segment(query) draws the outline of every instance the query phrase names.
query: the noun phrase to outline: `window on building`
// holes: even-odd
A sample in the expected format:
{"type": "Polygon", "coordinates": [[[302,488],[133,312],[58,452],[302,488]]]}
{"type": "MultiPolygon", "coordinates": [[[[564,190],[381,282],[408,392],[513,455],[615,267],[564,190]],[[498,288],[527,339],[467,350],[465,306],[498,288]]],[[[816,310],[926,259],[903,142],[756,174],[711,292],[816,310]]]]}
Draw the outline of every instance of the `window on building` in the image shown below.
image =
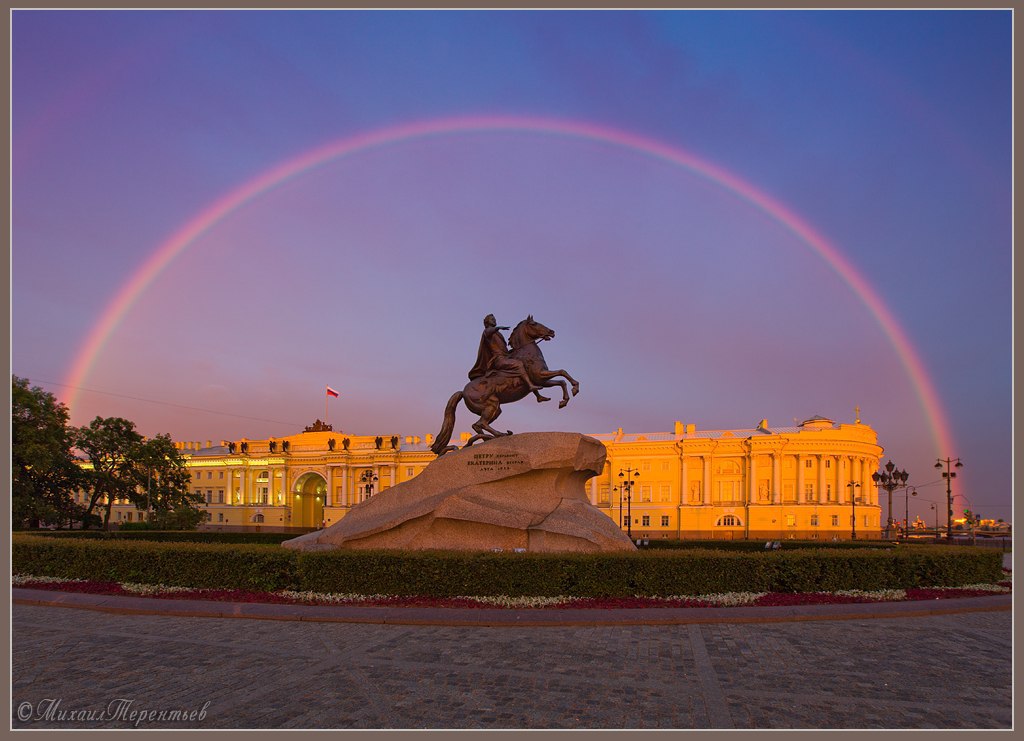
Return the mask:
{"type": "Polygon", "coordinates": [[[201,478],[201,473],[200,471],[196,471],[194,474],[195,479],[197,479],[197,480],[201,478]]]}
{"type": "Polygon", "coordinates": [[[224,479],[224,471],[218,471],[219,475],[218,478],[220,479],[224,479]]]}
{"type": "Polygon", "coordinates": [[[724,527],[735,527],[741,524],[738,517],[730,514],[720,517],[715,526],[724,527]]]}
{"type": "Polygon", "coordinates": [[[661,518],[661,526],[664,527],[668,527],[669,525],[669,516],[667,515],[662,515],[661,518]]]}
{"type": "Polygon", "coordinates": [[[212,471],[208,471],[207,474],[207,480],[212,479],[212,475],[213,473],[212,471]]]}
{"type": "Polygon", "coordinates": [[[224,520],[224,514],[221,512],[219,512],[218,515],[218,522],[222,523],[224,520]]]}
{"type": "Polygon", "coordinates": [[[670,484],[666,483],[661,483],[659,489],[659,502],[671,502],[671,488],[670,484]]]}
{"type": "Polygon", "coordinates": [[[133,518],[133,516],[131,512],[126,513],[126,517],[127,521],[131,522],[133,518]]]}
{"type": "Polygon", "coordinates": [[[786,514],[786,525],[789,527],[795,527],[796,523],[796,518],[795,514],[786,514]]]}
{"type": "Polygon", "coordinates": [[[610,499],[610,485],[606,483],[603,483],[598,485],[598,504],[608,504],[610,499]]]}
{"type": "Polygon", "coordinates": [[[834,528],[839,526],[839,516],[837,515],[832,515],[831,518],[831,524],[834,528]]]}
{"type": "Polygon", "coordinates": [[[817,514],[813,514],[810,518],[810,526],[815,527],[819,526],[819,518],[817,514]]]}
{"type": "Polygon", "coordinates": [[[833,496],[832,487],[831,483],[826,483],[826,495],[829,500],[833,499],[833,496]]]}
{"type": "Polygon", "coordinates": [[[809,483],[805,485],[805,495],[808,499],[812,499],[814,495],[814,485],[809,483]]]}
{"type": "Polygon", "coordinates": [[[414,468],[412,467],[407,467],[406,472],[407,479],[408,478],[412,478],[414,475],[414,468]]]}
{"type": "Polygon", "coordinates": [[[810,469],[813,467],[813,463],[811,459],[807,459],[806,461],[805,459],[805,468],[810,469]]]}
{"type": "Polygon", "coordinates": [[[212,501],[212,493],[211,491],[207,491],[205,497],[205,501],[208,506],[212,501]]]}
{"type": "Polygon", "coordinates": [[[642,463],[642,467],[643,471],[650,471],[651,467],[650,461],[646,461],[642,463]]]}
{"type": "Polygon", "coordinates": [[[645,514],[646,515],[642,515],[641,520],[641,524],[645,527],[650,526],[650,516],[645,514]]]}
{"type": "Polygon", "coordinates": [[[868,527],[870,523],[869,522],[869,517],[870,516],[866,515],[864,517],[864,523],[863,523],[865,527],[868,527]]]}
{"type": "Polygon", "coordinates": [[[222,489],[217,491],[217,503],[219,504],[223,504],[224,502],[224,490],[222,489]]]}
{"type": "Polygon", "coordinates": [[[642,484],[640,488],[640,501],[645,502],[652,502],[652,484],[642,484]]]}
{"type": "Polygon", "coordinates": [[[739,481],[718,481],[719,497],[719,502],[736,502],[740,501],[739,496],[739,481]]]}
{"type": "Polygon", "coordinates": [[[824,463],[824,465],[826,469],[830,469],[831,467],[831,459],[826,459],[824,463]]]}

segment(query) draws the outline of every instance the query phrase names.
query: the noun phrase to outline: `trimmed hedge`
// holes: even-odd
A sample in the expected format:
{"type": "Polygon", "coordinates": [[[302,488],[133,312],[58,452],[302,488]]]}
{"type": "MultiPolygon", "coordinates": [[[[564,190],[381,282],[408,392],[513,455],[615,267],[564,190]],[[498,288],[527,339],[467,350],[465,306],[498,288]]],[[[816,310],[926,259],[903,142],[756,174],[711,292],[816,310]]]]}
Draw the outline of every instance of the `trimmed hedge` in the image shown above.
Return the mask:
{"type": "Polygon", "coordinates": [[[222,543],[279,544],[311,530],[303,530],[297,529],[290,533],[270,532],[231,532],[209,531],[166,531],[141,529],[139,530],[118,530],[114,531],[94,530],[36,531],[30,534],[53,538],[105,540],[172,542],[222,543]]]}
{"type": "Polygon", "coordinates": [[[247,544],[170,543],[138,541],[125,539],[77,539],[14,535],[12,539],[12,567],[15,573],[101,581],[124,582],[205,588],[232,588],[271,591],[294,586],[295,563],[294,552],[275,546],[247,544]]]}
{"type": "Polygon", "coordinates": [[[622,554],[531,554],[443,551],[327,551],[304,553],[273,546],[62,539],[20,535],[11,538],[14,573],[82,579],[227,589],[274,590],[289,588],[303,591],[445,597],[489,595],[607,597],[696,595],[729,592],[810,592],[849,589],[870,590],[991,583],[1001,579],[1002,553],[985,549],[956,549],[940,546],[923,546],[910,549],[829,550],[825,549],[751,553],[704,550],[639,552],[622,554]]]}

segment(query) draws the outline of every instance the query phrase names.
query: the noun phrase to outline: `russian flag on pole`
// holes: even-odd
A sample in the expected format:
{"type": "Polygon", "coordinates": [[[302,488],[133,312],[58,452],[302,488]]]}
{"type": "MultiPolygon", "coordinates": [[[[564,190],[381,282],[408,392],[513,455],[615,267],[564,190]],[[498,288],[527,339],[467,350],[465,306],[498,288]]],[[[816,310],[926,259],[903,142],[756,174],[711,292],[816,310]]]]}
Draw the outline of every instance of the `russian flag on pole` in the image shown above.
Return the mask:
{"type": "Polygon", "coordinates": [[[327,396],[334,397],[336,398],[339,397],[339,393],[329,386],[326,387],[326,392],[327,396]]]}

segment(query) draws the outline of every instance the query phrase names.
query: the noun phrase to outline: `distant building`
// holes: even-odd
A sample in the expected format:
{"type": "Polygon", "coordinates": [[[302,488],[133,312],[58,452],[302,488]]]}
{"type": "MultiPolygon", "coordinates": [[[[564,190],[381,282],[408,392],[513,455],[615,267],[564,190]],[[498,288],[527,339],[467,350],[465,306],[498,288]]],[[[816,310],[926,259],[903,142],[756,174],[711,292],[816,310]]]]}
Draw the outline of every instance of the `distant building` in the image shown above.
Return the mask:
{"type": "MultiPolygon", "coordinates": [[[[588,499],[625,530],[629,518],[634,539],[849,539],[854,528],[858,539],[880,539],[882,528],[881,506],[870,474],[877,472],[882,449],[872,428],[859,422],[841,423],[814,416],[798,425],[771,428],[765,419],[752,429],[698,430],[694,424],[675,423],[673,432],[592,434],[609,450],[604,472],[588,481],[588,499]],[[637,472],[630,498],[621,486],[626,468],[637,472]]],[[[211,529],[247,529],[316,528],[338,522],[357,503],[417,476],[435,457],[429,449],[433,436],[350,435],[318,422],[299,434],[267,440],[177,443],[193,476],[192,489],[203,497],[211,529]]],[[[139,521],[144,514],[131,505],[117,504],[112,514],[112,522],[139,521]]]]}

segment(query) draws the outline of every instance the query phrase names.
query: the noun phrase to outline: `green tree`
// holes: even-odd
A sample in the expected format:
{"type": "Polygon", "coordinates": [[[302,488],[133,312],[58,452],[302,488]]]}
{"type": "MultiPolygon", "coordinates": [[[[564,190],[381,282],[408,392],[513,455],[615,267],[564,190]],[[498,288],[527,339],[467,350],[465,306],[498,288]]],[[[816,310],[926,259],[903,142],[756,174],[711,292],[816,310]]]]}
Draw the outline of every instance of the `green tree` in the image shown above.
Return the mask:
{"type": "Polygon", "coordinates": [[[140,459],[143,453],[145,440],[130,420],[116,417],[104,418],[98,416],[87,426],[78,428],[75,437],[76,446],[86,455],[92,466],[85,471],[90,495],[83,524],[84,529],[98,504],[104,508],[103,528],[108,528],[113,502],[121,499],[140,505],[139,488],[145,484],[145,478],[140,476],[140,459]]]}
{"type": "Polygon", "coordinates": [[[205,519],[205,513],[199,506],[204,502],[199,494],[190,490],[191,476],[186,467],[185,461],[169,436],[161,434],[144,442],[137,457],[137,472],[140,479],[145,481],[144,506],[150,514],[150,522],[155,528],[176,530],[193,529],[205,519]]]}
{"type": "Polygon", "coordinates": [[[51,394],[38,387],[30,387],[28,379],[12,376],[12,485],[11,489],[12,525],[38,527],[42,524],[62,525],[81,518],[84,509],[74,502],[72,494],[82,484],[81,471],[72,453],[73,431],[68,426],[69,413],[66,407],[51,394]]]}

